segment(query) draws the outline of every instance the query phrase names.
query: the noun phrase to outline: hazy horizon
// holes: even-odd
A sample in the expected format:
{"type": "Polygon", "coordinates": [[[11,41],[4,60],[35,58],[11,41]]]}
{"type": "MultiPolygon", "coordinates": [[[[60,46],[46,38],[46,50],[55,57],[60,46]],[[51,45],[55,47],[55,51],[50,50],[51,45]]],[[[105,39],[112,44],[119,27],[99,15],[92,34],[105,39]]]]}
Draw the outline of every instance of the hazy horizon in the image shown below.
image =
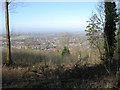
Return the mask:
{"type": "MultiPolygon", "coordinates": [[[[65,29],[67,30],[54,29],[47,29],[33,30],[29,30],[29,33],[28,30],[20,30],[22,31],[15,29],[17,30],[13,30],[9,32],[12,34],[16,34],[16,33],[20,34],[24,33],[22,34],[29,34],[27,33],[32,34],[32,33],[35,34],[44,33],[42,34],[47,33],[71,33],[76,34],[74,33],[83,34],[87,33],[83,30],[78,30],[72,29],[74,30],[65,29]]],[[[6,33],[4,29],[4,32],[1,33],[4,34],[6,33]]]]}
{"type": "MultiPolygon", "coordinates": [[[[10,9],[9,17],[10,27],[10,31],[24,33],[29,33],[36,32],[34,33],[41,32],[84,32],[84,31],[86,27],[87,23],[86,21],[88,20],[92,13],[92,11],[95,11],[95,7],[97,4],[97,2],[26,2],[22,3],[24,4],[23,6],[18,4],[15,9],[10,9]]],[[[5,22],[4,7],[2,10],[2,15],[1,15],[3,23],[2,21],[1,25],[2,23],[2,33],[4,33],[6,32],[5,27],[5,22]]],[[[12,7],[12,5],[8,7],[12,7]]],[[[14,5],[16,4],[14,3],[13,3],[14,5]]]]}

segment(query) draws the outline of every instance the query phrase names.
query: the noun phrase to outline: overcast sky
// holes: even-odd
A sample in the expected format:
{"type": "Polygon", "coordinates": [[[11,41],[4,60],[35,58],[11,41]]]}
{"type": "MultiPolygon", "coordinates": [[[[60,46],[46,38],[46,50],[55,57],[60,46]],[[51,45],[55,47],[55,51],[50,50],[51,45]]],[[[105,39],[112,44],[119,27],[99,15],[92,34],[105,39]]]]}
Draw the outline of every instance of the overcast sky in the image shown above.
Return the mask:
{"type": "MultiPolygon", "coordinates": [[[[87,24],[86,22],[94,11],[96,10],[96,5],[97,7],[98,2],[24,2],[23,5],[17,6],[16,7],[15,9],[11,10],[10,15],[10,30],[11,30],[15,32],[41,32],[45,31],[49,32],[56,31],[75,31],[84,30],[87,24]]],[[[0,18],[2,17],[2,22],[1,21],[0,23],[2,23],[2,31],[4,32],[5,30],[4,31],[5,25],[4,10],[2,7],[2,16],[1,15],[0,18]]],[[[20,4],[16,4],[18,5],[20,4]]],[[[1,6],[0,8],[1,10],[1,6]]]]}

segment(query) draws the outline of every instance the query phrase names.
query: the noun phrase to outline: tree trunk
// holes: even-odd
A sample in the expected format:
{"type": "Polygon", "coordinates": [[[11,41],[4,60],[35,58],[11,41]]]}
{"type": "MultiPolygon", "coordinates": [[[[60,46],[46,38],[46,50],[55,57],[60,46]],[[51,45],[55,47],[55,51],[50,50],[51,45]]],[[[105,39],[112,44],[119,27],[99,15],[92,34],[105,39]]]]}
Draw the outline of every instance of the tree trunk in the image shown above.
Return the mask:
{"type": "Polygon", "coordinates": [[[6,29],[6,40],[7,46],[7,50],[6,54],[7,52],[7,57],[6,64],[9,65],[11,64],[11,51],[10,38],[9,25],[9,17],[8,6],[8,2],[9,1],[5,0],[5,17],[6,21],[5,19],[6,29]]]}

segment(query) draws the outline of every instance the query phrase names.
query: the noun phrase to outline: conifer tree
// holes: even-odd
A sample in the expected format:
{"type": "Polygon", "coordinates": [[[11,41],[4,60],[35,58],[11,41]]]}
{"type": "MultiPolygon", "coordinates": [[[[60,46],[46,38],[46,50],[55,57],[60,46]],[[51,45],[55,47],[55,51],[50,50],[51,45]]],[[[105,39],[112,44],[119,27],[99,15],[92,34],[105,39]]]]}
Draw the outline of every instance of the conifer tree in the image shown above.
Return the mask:
{"type": "Polygon", "coordinates": [[[69,48],[65,46],[61,54],[62,56],[63,57],[71,55],[70,54],[69,48]]]}

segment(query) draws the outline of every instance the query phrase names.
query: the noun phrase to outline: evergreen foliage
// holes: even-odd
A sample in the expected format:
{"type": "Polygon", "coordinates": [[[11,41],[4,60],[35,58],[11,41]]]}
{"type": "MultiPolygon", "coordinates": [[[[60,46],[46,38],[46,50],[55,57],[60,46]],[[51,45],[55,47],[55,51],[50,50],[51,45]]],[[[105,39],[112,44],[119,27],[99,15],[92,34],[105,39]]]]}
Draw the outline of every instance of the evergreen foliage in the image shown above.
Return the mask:
{"type": "Polygon", "coordinates": [[[61,55],[63,56],[61,57],[69,56],[70,54],[69,48],[65,46],[63,50],[62,51],[61,55]]]}
{"type": "Polygon", "coordinates": [[[105,52],[105,60],[107,60],[107,61],[112,59],[114,54],[116,40],[115,38],[116,24],[117,19],[116,21],[117,15],[116,10],[116,6],[115,2],[105,2],[105,24],[104,33],[104,37],[105,41],[104,39],[105,43],[104,41],[105,46],[104,44],[105,52]]]}

